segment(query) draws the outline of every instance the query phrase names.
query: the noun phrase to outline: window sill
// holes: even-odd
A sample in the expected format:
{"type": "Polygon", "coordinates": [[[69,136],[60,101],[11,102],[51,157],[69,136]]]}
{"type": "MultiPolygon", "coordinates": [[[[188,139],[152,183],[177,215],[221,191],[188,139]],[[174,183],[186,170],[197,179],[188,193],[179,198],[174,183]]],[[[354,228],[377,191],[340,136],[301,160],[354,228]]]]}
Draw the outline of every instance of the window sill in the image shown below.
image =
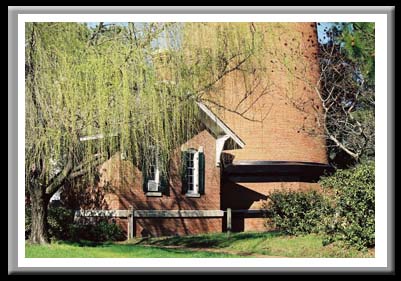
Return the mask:
{"type": "Polygon", "coordinates": [[[199,198],[200,196],[199,192],[198,194],[186,193],[185,196],[188,197],[195,198],[199,198]]]}
{"type": "Polygon", "coordinates": [[[144,194],[148,197],[162,197],[162,193],[160,192],[147,192],[144,194]]]}

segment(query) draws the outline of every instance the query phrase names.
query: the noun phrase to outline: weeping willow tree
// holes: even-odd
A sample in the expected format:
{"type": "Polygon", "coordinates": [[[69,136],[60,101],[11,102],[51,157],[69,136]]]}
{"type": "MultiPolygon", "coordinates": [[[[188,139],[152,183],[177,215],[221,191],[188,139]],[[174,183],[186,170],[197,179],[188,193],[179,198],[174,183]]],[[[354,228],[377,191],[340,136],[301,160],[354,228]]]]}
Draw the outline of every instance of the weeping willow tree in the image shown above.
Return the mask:
{"type": "Polygon", "coordinates": [[[139,166],[151,162],[151,151],[156,146],[161,162],[162,172],[166,172],[168,160],[173,149],[185,141],[197,130],[198,114],[195,102],[207,93],[213,92],[213,88],[222,77],[251,61],[257,50],[257,38],[251,24],[243,23],[232,24],[174,23],[157,23],[99,24],[95,28],[79,23],[26,23],[25,57],[26,108],[25,159],[26,188],[32,207],[32,223],[30,241],[34,243],[47,243],[47,206],[52,195],[69,182],[81,178],[93,179],[95,168],[117,151],[125,152],[127,159],[139,166]]]}

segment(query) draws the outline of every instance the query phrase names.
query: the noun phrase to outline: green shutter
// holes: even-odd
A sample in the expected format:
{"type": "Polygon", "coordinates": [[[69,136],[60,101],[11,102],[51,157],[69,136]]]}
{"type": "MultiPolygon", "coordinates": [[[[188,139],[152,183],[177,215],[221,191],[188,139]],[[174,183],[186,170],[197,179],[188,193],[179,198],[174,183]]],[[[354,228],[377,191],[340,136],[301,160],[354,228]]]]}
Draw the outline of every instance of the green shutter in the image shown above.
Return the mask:
{"type": "Polygon", "coordinates": [[[199,193],[201,194],[205,194],[205,156],[203,152],[199,152],[198,154],[199,158],[199,193]]]}
{"type": "Polygon", "coordinates": [[[186,151],[182,151],[181,154],[181,174],[182,190],[182,194],[186,194],[187,192],[187,158],[189,157],[189,153],[186,151]]]}
{"type": "Polygon", "coordinates": [[[163,172],[160,176],[160,192],[165,195],[169,195],[169,186],[168,175],[164,173],[163,172]]]}
{"type": "Polygon", "coordinates": [[[147,193],[146,192],[148,191],[147,188],[148,177],[147,172],[146,166],[144,162],[142,164],[142,178],[143,192],[147,193]]]}

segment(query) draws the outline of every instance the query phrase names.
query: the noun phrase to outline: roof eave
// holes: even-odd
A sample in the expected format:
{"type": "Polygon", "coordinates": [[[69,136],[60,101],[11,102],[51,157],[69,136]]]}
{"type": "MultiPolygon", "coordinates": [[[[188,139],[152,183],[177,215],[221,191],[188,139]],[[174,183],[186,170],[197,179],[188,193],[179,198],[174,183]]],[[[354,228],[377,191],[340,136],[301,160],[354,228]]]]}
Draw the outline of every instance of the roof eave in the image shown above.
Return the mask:
{"type": "MultiPolygon", "coordinates": [[[[244,148],[245,144],[225,123],[214,114],[207,106],[200,102],[196,102],[198,106],[206,115],[209,118],[215,123],[222,132],[224,132],[224,135],[228,135],[239,147],[244,148]]],[[[220,135],[216,132],[215,131],[216,135],[220,135]]],[[[212,128],[208,128],[212,130],[214,129],[212,128]]],[[[205,125],[207,126],[206,122],[205,125]]]]}

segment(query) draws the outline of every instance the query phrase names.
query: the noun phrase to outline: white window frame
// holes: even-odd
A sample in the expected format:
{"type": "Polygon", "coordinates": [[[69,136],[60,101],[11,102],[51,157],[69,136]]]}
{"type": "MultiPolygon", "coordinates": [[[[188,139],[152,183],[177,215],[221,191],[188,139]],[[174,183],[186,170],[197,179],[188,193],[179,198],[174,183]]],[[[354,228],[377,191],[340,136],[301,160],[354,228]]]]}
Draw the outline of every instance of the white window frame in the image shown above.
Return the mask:
{"type": "Polygon", "coordinates": [[[194,153],[193,160],[193,166],[194,164],[193,173],[193,182],[192,184],[193,186],[192,191],[191,189],[189,193],[194,194],[199,194],[199,153],[198,151],[194,153]]]}
{"type": "Polygon", "coordinates": [[[153,171],[154,177],[154,178],[149,180],[153,180],[158,184],[160,184],[160,177],[159,160],[157,156],[156,155],[155,163],[154,165],[150,165],[154,167],[154,173],[153,171]]]}
{"type": "Polygon", "coordinates": [[[199,190],[199,153],[203,151],[203,147],[201,147],[197,150],[193,149],[189,149],[188,151],[191,156],[189,157],[193,157],[189,162],[191,163],[192,161],[193,165],[194,166],[190,167],[187,162],[187,170],[186,172],[188,177],[192,177],[192,181],[188,180],[187,185],[187,190],[186,195],[190,195],[188,196],[194,195],[198,197],[200,195],[199,190]],[[192,175],[189,175],[189,170],[191,169],[192,171],[192,175]]]}

